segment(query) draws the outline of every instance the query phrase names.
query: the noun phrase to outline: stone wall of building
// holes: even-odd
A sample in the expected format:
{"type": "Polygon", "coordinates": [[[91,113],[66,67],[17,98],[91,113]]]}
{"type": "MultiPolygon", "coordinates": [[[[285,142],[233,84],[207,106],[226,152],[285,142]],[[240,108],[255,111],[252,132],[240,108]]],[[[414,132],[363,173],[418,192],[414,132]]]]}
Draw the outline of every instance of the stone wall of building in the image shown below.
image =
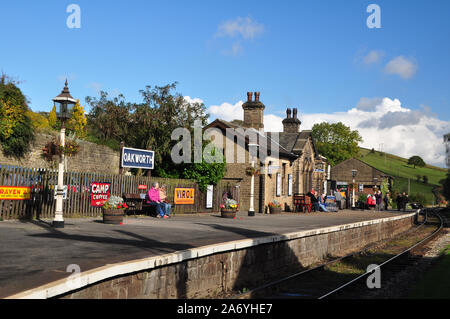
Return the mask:
{"type": "MultiPolygon", "coordinates": [[[[120,152],[112,150],[108,147],[84,141],[79,141],[80,147],[81,145],[80,152],[75,156],[70,158],[66,157],[66,165],[67,171],[76,172],[92,172],[106,174],[118,174],[119,170],[120,152]]],[[[56,168],[57,163],[52,164],[44,159],[42,156],[42,150],[48,142],[50,142],[54,136],[51,135],[38,133],[35,137],[35,141],[32,143],[30,151],[20,160],[12,157],[5,157],[0,147],[0,165],[7,165],[20,166],[32,168],[56,168]]]]}
{"type": "Polygon", "coordinates": [[[225,292],[242,290],[244,288],[250,289],[293,273],[331,256],[341,256],[358,251],[370,244],[393,237],[410,229],[414,222],[414,216],[351,228],[342,227],[338,230],[321,233],[310,236],[304,236],[291,240],[285,240],[259,245],[244,249],[231,250],[160,267],[106,280],[59,297],[70,299],[84,298],[95,299],[121,298],[125,299],[144,298],[152,299],[165,298],[205,298],[214,297],[225,292]]]}

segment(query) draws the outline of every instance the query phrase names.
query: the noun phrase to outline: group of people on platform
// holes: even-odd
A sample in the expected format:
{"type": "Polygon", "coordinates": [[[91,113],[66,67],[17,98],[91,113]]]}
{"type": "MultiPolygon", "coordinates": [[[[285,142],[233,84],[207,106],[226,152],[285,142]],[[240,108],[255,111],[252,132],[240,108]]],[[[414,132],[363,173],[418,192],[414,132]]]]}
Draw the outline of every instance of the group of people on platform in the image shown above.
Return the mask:
{"type": "Polygon", "coordinates": [[[158,182],[154,182],[149,190],[147,194],[147,205],[151,205],[156,207],[157,218],[158,216],[161,218],[166,219],[170,217],[171,209],[171,205],[168,200],[167,195],[166,185],[162,185],[160,188],[158,182]]]}
{"type": "Polygon", "coordinates": [[[310,197],[311,201],[311,203],[315,211],[320,212],[318,211],[328,212],[328,211],[325,205],[327,197],[325,194],[319,195],[318,192],[313,189],[311,191],[306,194],[306,196],[310,197]]]}
{"type": "MultiPolygon", "coordinates": [[[[383,196],[381,190],[375,189],[373,194],[367,194],[367,200],[366,204],[369,206],[375,207],[377,211],[384,210],[388,210],[390,198],[392,193],[388,192],[383,196]]],[[[406,206],[409,201],[408,195],[404,192],[399,194],[396,199],[397,207],[398,212],[401,210],[406,211],[406,206]]]]}

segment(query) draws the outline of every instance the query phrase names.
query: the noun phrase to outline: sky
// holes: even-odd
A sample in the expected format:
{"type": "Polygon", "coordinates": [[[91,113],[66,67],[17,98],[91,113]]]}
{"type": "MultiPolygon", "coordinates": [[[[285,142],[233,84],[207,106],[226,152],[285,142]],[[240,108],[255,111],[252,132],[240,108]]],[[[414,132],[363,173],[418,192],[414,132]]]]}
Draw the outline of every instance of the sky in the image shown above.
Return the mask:
{"type": "Polygon", "coordinates": [[[316,1],[254,1],[250,0],[180,1],[119,0],[115,1],[56,0],[38,1],[17,0],[0,2],[0,71],[22,82],[20,86],[34,111],[51,111],[53,97],[59,94],[67,77],[72,95],[84,102],[86,96],[98,96],[99,89],[114,95],[123,93],[128,101],[142,102],[139,91],[149,85],[164,85],[178,81],[177,90],[188,99],[203,101],[212,120],[242,118],[241,106],[248,91],[261,91],[261,101],[265,104],[265,127],[267,131],[281,130],[286,108],[298,108],[303,129],[311,129],[315,123],[340,121],[359,131],[364,141],[361,146],[383,150],[404,157],[420,154],[427,163],[444,166],[443,134],[450,132],[450,1],[397,0],[393,1],[322,0],[316,1]],[[373,20],[375,11],[367,9],[372,3],[379,7],[379,19],[373,20]],[[75,19],[70,4],[76,4],[80,10],[79,19],[75,19]],[[69,28],[79,21],[79,28],[69,28]],[[369,28],[378,22],[380,27],[369,28]]]}

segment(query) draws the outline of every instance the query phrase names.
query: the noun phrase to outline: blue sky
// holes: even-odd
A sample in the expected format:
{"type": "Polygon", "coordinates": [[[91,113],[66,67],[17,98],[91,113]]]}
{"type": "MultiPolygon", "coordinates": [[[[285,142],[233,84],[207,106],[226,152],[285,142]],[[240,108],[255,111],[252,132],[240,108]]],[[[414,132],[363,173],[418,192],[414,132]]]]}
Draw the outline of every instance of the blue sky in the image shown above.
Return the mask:
{"type": "Polygon", "coordinates": [[[61,92],[65,76],[69,78],[71,94],[83,102],[86,96],[96,96],[98,88],[116,94],[121,91],[130,101],[141,101],[138,91],[148,85],[164,85],[175,81],[179,82],[178,91],[187,96],[201,99],[208,108],[228,103],[233,105],[246,98],[246,91],[261,91],[261,100],[266,104],[266,114],[281,116],[286,107],[298,107],[301,114],[345,112],[359,104],[361,98],[383,98],[398,99],[403,107],[411,111],[424,110],[448,124],[450,120],[450,1],[378,1],[335,0],[325,1],[180,1],[100,1],[71,0],[27,1],[17,0],[0,3],[0,26],[2,34],[0,45],[0,70],[22,81],[21,88],[31,101],[31,108],[36,111],[50,111],[51,99],[61,92]],[[379,5],[381,12],[381,29],[369,29],[366,24],[367,16],[366,7],[372,3],[379,5]],[[65,23],[69,15],[65,10],[72,2],[81,8],[81,29],[69,29],[65,23]]]}

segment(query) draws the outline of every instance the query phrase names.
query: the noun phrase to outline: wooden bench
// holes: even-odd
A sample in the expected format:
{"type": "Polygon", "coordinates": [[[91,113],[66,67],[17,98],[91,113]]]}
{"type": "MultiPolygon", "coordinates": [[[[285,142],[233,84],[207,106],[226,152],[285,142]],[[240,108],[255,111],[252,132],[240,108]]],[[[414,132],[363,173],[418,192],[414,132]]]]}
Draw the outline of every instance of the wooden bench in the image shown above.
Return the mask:
{"type": "Polygon", "coordinates": [[[311,199],[307,196],[303,194],[295,194],[293,200],[294,209],[294,213],[297,212],[298,208],[300,208],[300,211],[304,213],[306,213],[306,211],[311,212],[312,205],[311,203],[311,199]]]}

